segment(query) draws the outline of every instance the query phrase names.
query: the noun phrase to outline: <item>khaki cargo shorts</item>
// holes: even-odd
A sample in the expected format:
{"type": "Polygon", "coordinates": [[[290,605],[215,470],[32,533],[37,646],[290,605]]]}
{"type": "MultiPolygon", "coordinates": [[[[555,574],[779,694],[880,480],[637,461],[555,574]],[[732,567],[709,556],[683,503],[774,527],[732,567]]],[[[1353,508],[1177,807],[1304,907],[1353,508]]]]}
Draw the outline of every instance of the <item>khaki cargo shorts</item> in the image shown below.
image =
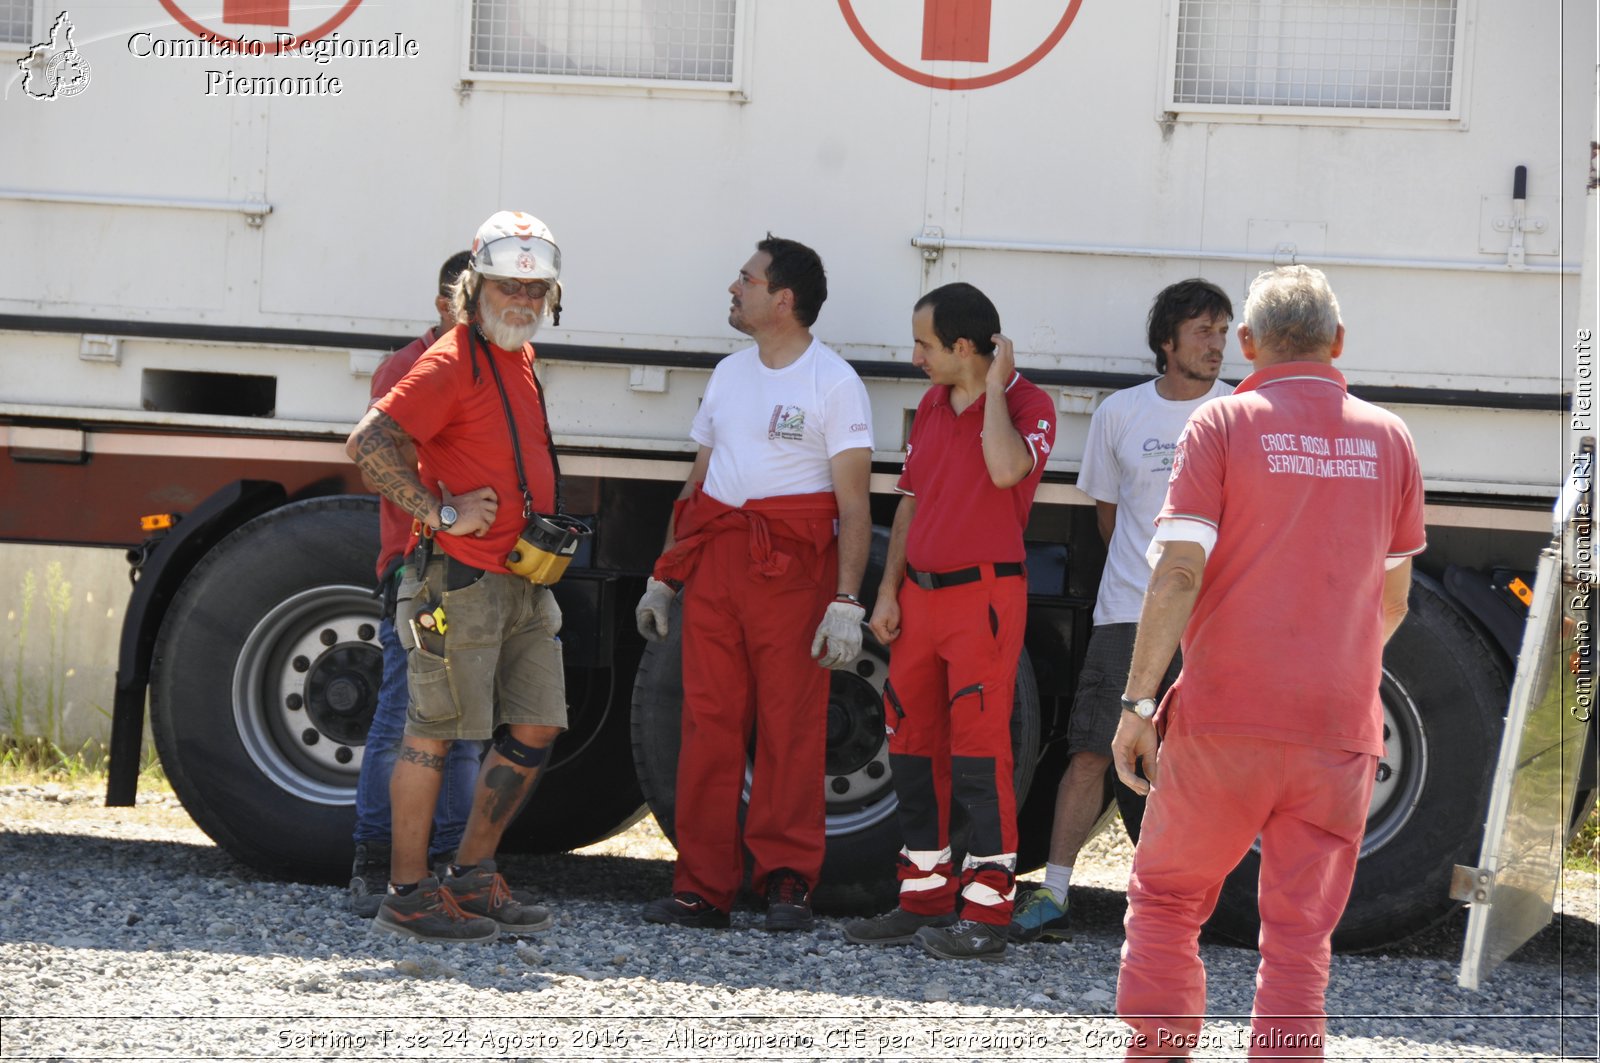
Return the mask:
{"type": "MultiPolygon", "coordinates": [[[[447,590],[447,560],[436,555],[419,581],[412,566],[407,566],[397,596],[396,629],[407,655],[408,703],[406,734],[435,740],[488,739],[500,724],[521,724],[567,728],[562,646],[558,637],[563,617],[550,589],[506,573],[484,572],[468,585],[447,590]],[[443,636],[414,623],[419,614],[443,607],[446,627],[443,636]]],[[[454,582],[461,583],[461,567],[456,565],[454,582]]]]}

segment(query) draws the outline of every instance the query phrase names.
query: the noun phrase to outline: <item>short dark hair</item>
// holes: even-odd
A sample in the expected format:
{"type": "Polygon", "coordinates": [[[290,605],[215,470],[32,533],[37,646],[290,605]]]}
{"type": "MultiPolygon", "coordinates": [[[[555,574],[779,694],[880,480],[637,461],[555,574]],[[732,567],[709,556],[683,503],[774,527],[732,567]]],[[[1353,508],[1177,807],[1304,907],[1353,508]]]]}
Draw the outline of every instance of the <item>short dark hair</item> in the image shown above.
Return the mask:
{"type": "Polygon", "coordinates": [[[969,283],[956,282],[933,289],[922,296],[914,306],[914,312],[927,307],[932,307],[932,327],[941,344],[951,349],[960,338],[970,339],[979,354],[990,357],[994,351],[993,336],[1001,331],[999,314],[991,300],[980,290],[969,283]]]}
{"type": "Polygon", "coordinates": [[[471,251],[463,250],[451,255],[441,266],[438,277],[438,294],[447,298],[451,297],[452,290],[458,277],[471,265],[471,251]]]}
{"type": "Polygon", "coordinates": [[[768,254],[771,260],[766,277],[769,292],[786,289],[794,294],[794,316],[800,324],[808,328],[815,322],[827,297],[827,284],[825,271],[821,259],[814,250],[798,242],[773,236],[769,231],[766,238],[757,243],[757,250],[768,254]]]}
{"type": "Polygon", "coordinates": [[[1231,320],[1234,315],[1233,306],[1227,294],[1215,284],[1201,278],[1189,278],[1166,287],[1154,299],[1147,320],[1147,335],[1149,347],[1155,355],[1158,373],[1165,373],[1168,361],[1162,345],[1169,343],[1176,345],[1180,325],[1193,318],[1223,316],[1231,320]]]}

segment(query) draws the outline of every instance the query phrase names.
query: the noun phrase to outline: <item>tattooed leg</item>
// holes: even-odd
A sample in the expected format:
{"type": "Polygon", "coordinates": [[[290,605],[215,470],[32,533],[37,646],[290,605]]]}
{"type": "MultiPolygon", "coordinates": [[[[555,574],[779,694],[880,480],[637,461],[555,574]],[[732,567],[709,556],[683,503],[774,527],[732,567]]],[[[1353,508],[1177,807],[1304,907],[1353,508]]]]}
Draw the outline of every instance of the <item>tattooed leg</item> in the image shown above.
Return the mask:
{"type": "Polygon", "coordinates": [[[443,779],[443,770],[450,742],[405,735],[391,779],[391,835],[392,849],[391,880],[398,883],[415,882],[431,873],[427,863],[427,850],[434,810],[443,779]]]}
{"type": "MultiPolygon", "coordinates": [[[[484,759],[473,806],[458,852],[458,860],[465,865],[493,857],[505,830],[528,800],[541,773],[541,768],[520,766],[508,760],[491,746],[484,759]]],[[[520,743],[536,748],[549,747],[560,733],[558,728],[517,725],[511,731],[520,743]]]]}

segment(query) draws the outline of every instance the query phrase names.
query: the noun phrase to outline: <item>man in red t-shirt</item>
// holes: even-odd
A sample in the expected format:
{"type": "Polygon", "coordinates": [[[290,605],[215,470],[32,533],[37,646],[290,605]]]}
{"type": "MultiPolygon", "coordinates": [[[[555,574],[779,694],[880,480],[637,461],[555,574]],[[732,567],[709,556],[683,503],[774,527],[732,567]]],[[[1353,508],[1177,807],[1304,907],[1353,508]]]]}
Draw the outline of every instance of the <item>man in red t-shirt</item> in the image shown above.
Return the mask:
{"type": "MultiPolygon", "coordinates": [[[[358,916],[374,917],[383,897],[391,862],[391,831],[390,784],[404,729],[407,702],[406,655],[394,626],[395,596],[404,555],[409,548],[414,517],[380,495],[380,552],[376,564],[386,612],[379,625],[379,639],[383,652],[383,669],[376,707],[365,741],[355,800],[354,856],[350,886],[352,905],[358,916]]],[[[429,842],[430,866],[453,854],[459,843],[476,784],[481,748],[477,742],[454,743],[448,755],[429,842]]],[[[455,328],[450,292],[460,273],[470,265],[471,253],[463,250],[449,257],[439,271],[435,307],[440,323],[409,344],[385,357],[373,373],[370,391],[372,403],[385,396],[438,338],[455,328]]]]}
{"type": "Polygon", "coordinates": [[[859,944],[919,943],[929,954],[948,959],[995,959],[1004,954],[1015,891],[1017,832],[1010,730],[1013,690],[1026,621],[1027,588],[1023,534],[1034,495],[1055,438],[1054,406],[1050,398],[1015,371],[1013,343],[1001,333],[999,315],[989,298],[971,284],[955,283],[932,290],[914,305],[914,362],[933,382],[915,414],[882,581],[870,625],[880,642],[894,645],[885,697],[885,718],[904,845],[899,856],[900,905],[889,913],[847,925],[845,938],[859,944]],[[971,823],[967,854],[959,872],[953,867],[948,834],[951,799],[961,802],[971,823]]]}
{"type": "Polygon", "coordinates": [[[1130,879],[1117,1008],[1134,1031],[1127,1058],[1183,1058],[1198,1042],[1207,998],[1197,932],[1214,908],[1224,878],[1260,838],[1260,954],[1250,1056],[1322,1057],[1331,935],[1348,899],[1384,736],[1379,691],[1383,645],[1405,617],[1412,558],[1425,548],[1422,481],[1412,440],[1400,418],[1347,394],[1344,377],[1331,366],[1345,342],[1337,302],[1320,271],[1294,265],[1263,273],[1252,284],[1238,331],[1241,351],[1257,368],[1231,395],[1213,400],[1194,413],[1178,443],[1166,500],[1149,553],[1155,566],[1144,600],[1112,759],[1124,783],[1149,797],[1130,879]],[[1154,696],[1181,635],[1184,668],[1157,712],[1154,696]],[[1140,760],[1150,783],[1134,774],[1140,760]]]}
{"type": "Polygon", "coordinates": [[[483,223],[473,244],[471,265],[456,281],[452,302],[458,324],[430,347],[357,426],[346,447],[369,481],[424,529],[397,594],[396,626],[406,650],[409,700],[404,740],[392,778],[393,850],[389,888],[373,923],[380,930],[428,940],[481,941],[494,939],[498,929],[520,932],[544,929],[552,922],[548,911],[513,900],[492,859],[505,829],[518,812],[566,719],[559,610],[549,589],[510,572],[505,563],[532,513],[553,511],[556,491],[553,452],[529,342],[543,320],[559,311],[560,252],[544,223],[525,213],[501,211],[483,223]],[[441,881],[431,875],[427,859],[428,830],[452,743],[492,738],[457,854],[441,881]]]}

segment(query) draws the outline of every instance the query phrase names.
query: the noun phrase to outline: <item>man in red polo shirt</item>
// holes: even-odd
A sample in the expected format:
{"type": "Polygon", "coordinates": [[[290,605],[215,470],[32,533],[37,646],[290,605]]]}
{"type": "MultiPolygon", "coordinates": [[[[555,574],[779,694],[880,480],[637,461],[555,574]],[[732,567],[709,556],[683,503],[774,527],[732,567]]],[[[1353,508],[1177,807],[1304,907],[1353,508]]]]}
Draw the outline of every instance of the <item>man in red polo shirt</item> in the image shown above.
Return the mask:
{"type": "Polygon", "coordinates": [[[550,590],[509,571],[505,561],[532,513],[553,511],[556,491],[553,451],[529,340],[560,307],[560,252],[543,222],[523,212],[500,211],[483,222],[473,243],[471,266],[459,276],[451,298],[458,324],[433,344],[399,382],[374,404],[347,442],[347,451],[376,489],[423,526],[397,595],[396,626],[407,652],[408,710],[403,744],[392,776],[393,844],[390,885],[373,923],[376,930],[427,940],[488,941],[500,930],[541,931],[553,921],[545,909],[515,902],[493,860],[504,831],[520,809],[566,720],[559,609],[550,590]],[[428,829],[452,744],[491,738],[457,854],[440,880],[427,863],[428,829]]]}
{"type": "Polygon", "coordinates": [[[908,446],[886,564],[870,626],[882,643],[894,645],[884,705],[903,841],[899,861],[900,899],[894,911],[846,926],[845,939],[861,944],[919,943],[929,954],[948,959],[998,959],[1005,950],[1015,891],[1017,832],[1010,731],[1013,688],[1026,623],[1025,529],[1032,500],[1054,441],[1055,418],[1052,400],[1015,371],[1012,342],[1000,333],[1000,318],[992,302],[972,284],[955,283],[932,290],[916,303],[913,316],[914,362],[934,383],[919,404],[908,446]],[[961,803],[972,824],[967,856],[958,874],[952,863],[948,832],[951,798],[961,803]]]}
{"type": "Polygon", "coordinates": [[[1167,496],[1149,552],[1156,564],[1143,605],[1112,759],[1127,786],[1150,795],[1131,874],[1117,1008],[1134,1031],[1127,1058],[1182,1059],[1198,1041],[1206,1001],[1205,972],[1196,948],[1199,929],[1215,907],[1223,879],[1260,838],[1260,957],[1249,1057],[1322,1058],[1331,934],[1348,899],[1384,736],[1379,690],[1383,645],[1405,617],[1412,558],[1424,549],[1423,488],[1412,439],[1397,416],[1348,395],[1344,379],[1331,365],[1345,342],[1337,302],[1320,271],[1296,265],[1262,273],[1251,286],[1238,333],[1241,351],[1257,368],[1235,391],[1198,409],[1179,440],[1167,496]],[[1181,634],[1184,668],[1157,712],[1154,696],[1181,634]],[[1142,760],[1149,785],[1134,773],[1142,760]]]}

